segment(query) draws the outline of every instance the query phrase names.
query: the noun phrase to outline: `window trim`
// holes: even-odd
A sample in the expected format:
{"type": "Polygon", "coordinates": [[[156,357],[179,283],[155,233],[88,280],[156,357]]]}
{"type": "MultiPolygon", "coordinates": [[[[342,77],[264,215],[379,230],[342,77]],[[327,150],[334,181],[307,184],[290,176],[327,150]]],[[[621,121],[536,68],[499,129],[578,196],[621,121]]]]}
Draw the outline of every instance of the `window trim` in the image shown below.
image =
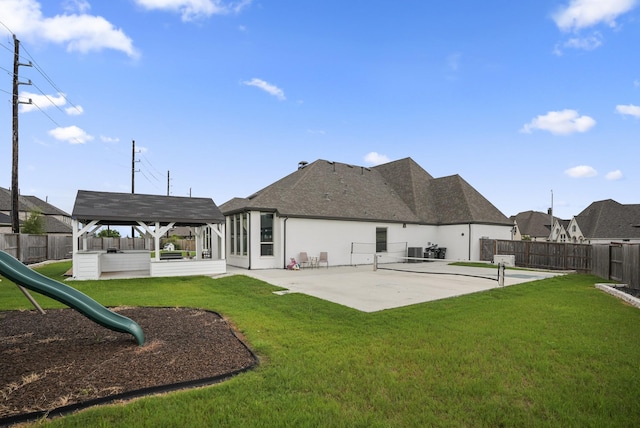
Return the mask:
{"type": "Polygon", "coordinates": [[[386,227],[376,227],[375,244],[376,242],[376,253],[385,252],[387,252],[388,246],[388,228],[386,227]],[[382,235],[380,234],[384,234],[384,241],[378,239],[382,235]]]}
{"type": "Polygon", "coordinates": [[[273,236],[275,221],[275,216],[273,212],[260,212],[260,257],[271,257],[275,256],[274,251],[274,241],[273,236]],[[264,230],[268,228],[263,225],[263,219],[270,216],[271,220],[271,234],[267,236],[264,230]],[[265,254],[265,249],[267,249],[270,248],[270,254],[265,254]]]}

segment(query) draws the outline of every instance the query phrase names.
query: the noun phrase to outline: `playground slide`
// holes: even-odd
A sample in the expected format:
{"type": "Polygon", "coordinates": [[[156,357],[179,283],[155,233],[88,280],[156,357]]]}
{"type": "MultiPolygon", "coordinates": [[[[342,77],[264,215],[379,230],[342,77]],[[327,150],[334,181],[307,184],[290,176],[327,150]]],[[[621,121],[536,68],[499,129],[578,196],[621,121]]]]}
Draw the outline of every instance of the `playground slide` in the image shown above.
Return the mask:
{"type": "Polygon", "coordinates": [[[90,297],[71,287],[43,275],[31,269],[6,252],[0,250],[0,274],[17,284],[23,287],[56,300],[78,311],[91,320],[105,327],[115,331],[132,334],[141,347],[144,343],[144,333],[141,327],[134,321],[122,315],[111,311],[90,297]]]}

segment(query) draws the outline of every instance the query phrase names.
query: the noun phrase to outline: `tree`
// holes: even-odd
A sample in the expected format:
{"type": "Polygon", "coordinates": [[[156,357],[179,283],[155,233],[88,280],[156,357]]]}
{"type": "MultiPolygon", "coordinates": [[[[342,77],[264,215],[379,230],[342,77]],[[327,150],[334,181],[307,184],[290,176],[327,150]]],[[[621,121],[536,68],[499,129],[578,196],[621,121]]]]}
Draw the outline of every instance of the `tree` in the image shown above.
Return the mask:
{"type": "Polygon", "coordinates": [[[102,229],[97,235],[97,237],[102,238],[120,238],[121,235],[120,235],[119,231],[110,229],[102,229]]]}
{"type": "Polygon", "coordinates": [[[31,234],[40,235],[45,234],[45,225],[44,218],[39,210],[36,209],[31,211],[27,219],[23,223],[21,233],[27,234],[31,234]]]}

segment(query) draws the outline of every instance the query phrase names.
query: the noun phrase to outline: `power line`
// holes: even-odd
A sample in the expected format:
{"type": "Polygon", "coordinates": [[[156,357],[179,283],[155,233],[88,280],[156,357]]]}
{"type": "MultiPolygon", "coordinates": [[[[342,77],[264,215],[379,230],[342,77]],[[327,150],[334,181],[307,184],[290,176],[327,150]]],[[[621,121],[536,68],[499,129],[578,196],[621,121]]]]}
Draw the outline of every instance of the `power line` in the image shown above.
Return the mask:
{"type": "MultiPolygon", "coordinates": [[[[142,159],[159,175],[163,174],[148,160],[148,158],[143,154],[145,153],[140,152],[141,156],[142,154],[142,159]]],[[[158,180],[153,173],[150,172],[151,175],[158,180]]]]}
{"type": "Polygon", "coordinates": [[[53,123],[58,127],[63,127],[57,122],[40,107],[37,103],[33,102],[34,101],[30,99],[30,100],[29,104],[33,105],[53,123]]]}
{"type": "MultiPolygon", "coordinates": [[[[44,92],[39,86],[32,82],[32,86],[34,86],[50,103],[60,111],[63,113],[66,113],[62,108],[51,99],[49,95],[45,94],[44,92]]],[[[64,99],[64,94],[59,93],[59,95],[61,95],[64,99]]]]}
{"type": "Polygon", "coordinates": [[[0,65],[0,69],[4,70],[9,76],[13,77],[13,72],[10,70],[1,66],[0,65]]]}
{"type": "Polygon", "coordinates": [[[82,113],[82,110],[67,98],[65,94],[46,73],[40,66],[27,50],[23,46],[23,49],[27,54],[31,63],[32,63],[34,69],[36,69],[47,81],[58,93],[65,101],[79,112],[82,113]]]}
{"type": "MultiPolygon", "coordinates": [[[[33,102],[33,100],[28,100],[31,101],[27,104],[31,104],[33,105],[53,123],[58,127],[62,129],[62,125],[61,125],[57,122],[41,108],[40,107],[37,103],[33,102]]],[[[81,144],[85,143],[79,139],[75,137],[72,139],[81,144]]]]}
{"type": "Polygon", "coordinates": [[[7,51],[12,52],[12,48],[11,48],[8,46],[2,43],[0,43],[0,47],[2,47],[6,49],[7,51]]]}
{"type": "Polygon", "coordinates": [[[0,25],[4,27],[12,36],[14,35],[13,31],[5,24],[4,23],[4,22],[0,20],[0,25]]]}
{"type": "MultiPolygon", "coordinates": [[[[26,53],[29,63],[51,86],[68,104],[82,114],[82,110],[72,102],[53,80],[44,70],[26,48],[23,43],[21,46],[22,51],[26,53]]],[[[62,112],[65,113],[58,105],[54,103],[44,91],[36,85],[34,85],[48,100],[62,112]]],[[[0,42],[0,47],[4,48],[10,52],[12,52],[11,48],[0,42]]],[[[13,35],[15,34],[9,29],[7,25],[0,21],[0,24],[13,35]]],[[[0,66],[0,69],[7,71],[11,75],[14,73],[0,66]]],[[[20,55],[20,59],[24,59],[24,55],[20,55]]]]}
{"type": "MultiPolygon", "coordinates": [[[[28,64],[22,64],[24,65],[28,65],[36,69],[41,76],[50,84],[65,101],[79,112],[83,112],[80,108],[71,102],[65,94],[47,74],[22,44],[21,46],[22,50],[26,52],[29,60],[28,64]]],[[[60,105],[55,103],[49,94],[48,94],[30,79],[28,84],[33,86],[48,100],[50,104],[58,109],[62,113],[67,114],[60,105]]],[[[52,116],[45,111],[45,107],[41,106],[29,99],[28,103],[34,106],[55,125],[60,128],[62,127],[52,116]]],[[[14,76],[13,72],[1,66],[0,69],[6,71],[9,75],[14,76]]],[[[76,137],[72,139],[81,144],[84,143],[76,137]]],[[[6,25],[0,21],[0,24],[10,31],[6,25]]],[[[24,55],[19,55],[19,59],[24,59],[24,55]]],[[[0,91],[8,93],[7,91],[0,89],[0,91]]],[[[1,46],[7,48],[7,47],[3,45],[1,46]]]]}
{"type": "Polygon", "coordinates": [[[161,181],[153,174],[153,172],[147,169],[147,171],[151,176],[151,177],[157,181],[161,181]]]}
{"type": "Polygon", "coordinates": [[[145,173],[144,175],[144,171],[140,170],[139,170],[136,172],[140,172],[144,178],[158,190],[160,190],[160,188],[147,177],[145,173]]]}

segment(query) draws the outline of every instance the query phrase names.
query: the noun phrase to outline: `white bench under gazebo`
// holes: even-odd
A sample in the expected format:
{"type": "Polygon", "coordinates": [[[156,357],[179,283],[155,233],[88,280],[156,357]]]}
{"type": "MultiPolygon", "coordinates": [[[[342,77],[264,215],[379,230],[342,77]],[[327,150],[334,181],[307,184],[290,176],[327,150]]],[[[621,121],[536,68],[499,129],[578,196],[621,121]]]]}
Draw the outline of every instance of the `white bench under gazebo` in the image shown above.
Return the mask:
{"type": "Polygon", "coordinates": [[[81,280],[106,278],[115,274],[126,277],[128,273],[139,275],[148,272],[148,276],[155,277],[223,274],[226,270],[224,228],[225,220],[223,215],[211,198],[196,198],[124,193],[101,192],[80,190],[77,194],[72,214],[73,238],[73,278],[81,280]],[[151,259],[151,250],[124,250],[120,251],[94,250],[88,248],[87,241],[98,229],[105,226],[131,226],[141,235],[150,237],[154,242],[155,256],[151,259]],[[160,258],[160,238],[173,228],[181,226],[190,226],[194,232],[196,249],[194,258],[186,258],[165,260],[160,258]]]}

